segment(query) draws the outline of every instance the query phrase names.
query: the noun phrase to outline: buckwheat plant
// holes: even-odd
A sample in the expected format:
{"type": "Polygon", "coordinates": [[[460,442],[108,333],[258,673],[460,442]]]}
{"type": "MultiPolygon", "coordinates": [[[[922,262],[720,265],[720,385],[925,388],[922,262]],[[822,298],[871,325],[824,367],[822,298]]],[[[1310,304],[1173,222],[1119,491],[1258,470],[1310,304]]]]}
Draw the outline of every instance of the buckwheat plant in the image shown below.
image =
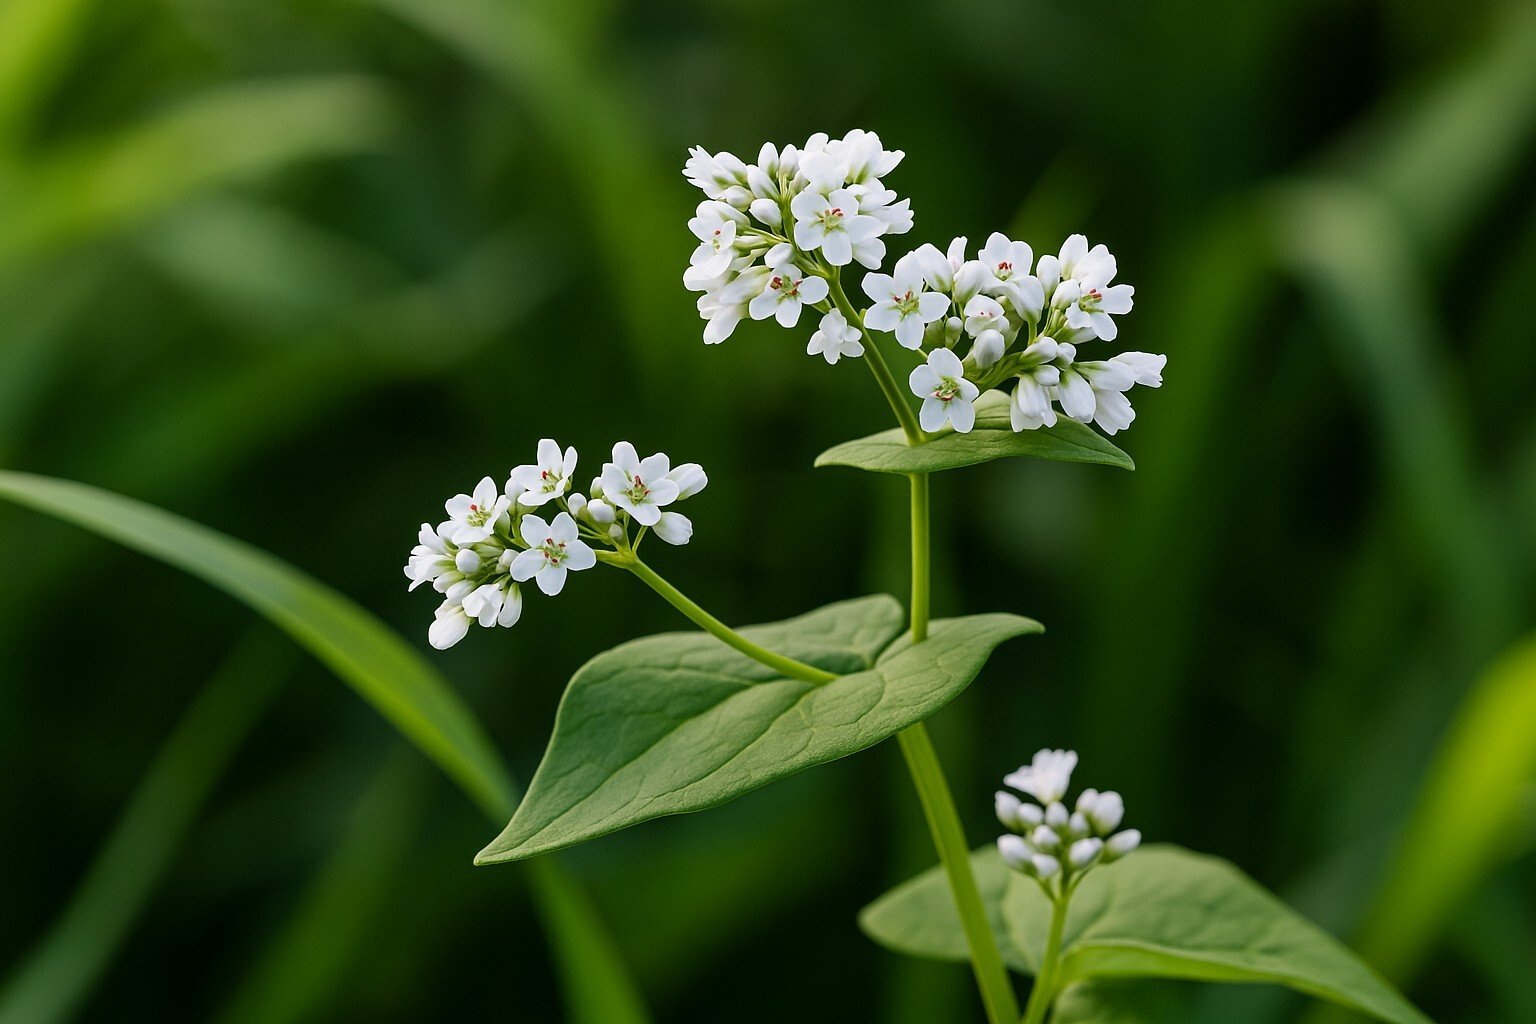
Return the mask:
{"type": "Polygon", "coordinates": [[[491,478],[447,502],[444,522],[424,525],[405,570],[413,588],[429,583],[442,598],[428,637],[440,649],[461,641],[473,625],[510,627],[522,616],[525,584],[555,597],[575,574],[605,563],[639,578],[705,632],[660,634],[596,655],[569,681],[541,764],[505,830],[476,858],[482,864],[528,859],[664,815],[705,809],[804,769],[897,737],[934,840],[939,866],[874,902],[860,919],[867,934],[896,952],[970,962],[991,1024],[1017,1024],[1021,1015],[1009,969],[1035,975],[1025,1021],[1102,1019],[1097,1002],[1134,976],[1280,983],[1399,1024],[1420,1024],[1425,1018],[1344,948],[1223,862],[1161,844],[1137,852],[1139,832],[1117,831],[1124,808],[1117,793],[1086,790],[1069,810],[1065,801],[1076,754],[1045,750],[1004,782],[1036,802],[999,792],[994,809],[1011,834],[973,852],[924,721],[967,686],[1004,640],[1041,631],[1033,620],[1001,612],[930,620],[929,476],[1004,457],[1032,457],[1133,468],[1130,458],[1107,439],[1133,422],[1132,390],[1161,387],[1164,355],[1118,350],[1119,318],[1131,312],[1134,294],[1106,246],[1072,234],[1053,255],[994,232],[973,257],[965,239],[916,246],[890,262],[889,245],[914,227],[911,203],[885,184],[904,158],[872,132],[853,130],[838,140],[816,133],[801,146],[764,144],[754,161],[694,148],[683,174],[704,195],[688,225],[696,244],[682,281],[697,297],[706,345],[726,342],[744,319],[773,320],[826,364],[862,360],[889,404],[898,428],[831,447],[816,462],[906,476],[910,487],[911,593],[906,609],[889,595],[846,600],[782,622],[734,630],[679,591],[640,558],[645,538],[686,545],[694,526],[676,507],[705,489],[704,469],[619,442],[585,493],[574,490],[578,453],[546,438],[500,489],[491,478]]]}

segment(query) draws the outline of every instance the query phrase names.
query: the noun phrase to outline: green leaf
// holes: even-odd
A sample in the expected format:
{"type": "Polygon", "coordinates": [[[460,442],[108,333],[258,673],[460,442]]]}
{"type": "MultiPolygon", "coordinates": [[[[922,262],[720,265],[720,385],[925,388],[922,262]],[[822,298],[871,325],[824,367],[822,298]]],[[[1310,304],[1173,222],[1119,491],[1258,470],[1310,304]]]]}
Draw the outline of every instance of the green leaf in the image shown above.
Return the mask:
{"type": "Polygon", "coordinates": [[[1177,983],[1161,980],[1093,979],[1070,985],[1059,994],[1050,1024],[1188,1024],[1192,1016],[1185,993],[1177,983]]]}
{"type": "MultiPolygon", "coordinates": [[[[1428,1020],[1345,946],[1291,909],[1225,861],[1165,844],[1141,849],[1121,862],[1091,872],[1073,898],[1066,926],[1060,972],[1063,984],[1099,977],[1155,977],[1238,983],[1274,983],[1339,1004],[1393,1024],[1426,1024],[1428,1020]]],[[[863,912],[860,925],[875,941],[900,953],[946,960],[966,959],[965,939],[941,869],[935,868],[880,898],[863,912]]],[[[1006,963],[1016,971],[1032,974],[1044,950],[1049,923],[1049,903],[1033,881],[1005,867],[993,846],[972,853],[973,867],[1006,963]]]]}
{"type": "Polygon", "coordinates": [[[760,645],[841,675],[823,686],[785,678],[702,633],[664,634],[628,643],[596,657],[575,674],[562,701],[550,745],[523,801],[504,832],[476,858],[482,864],[516,860],[564,848],[652,818],[712,807],[801,770],[862,750],[933,714],[974,679],[994,647],[1010,637],[1041,631],[1039,624],[1019,616],[995,614],[934,622],[928,641],[914,646],[906,638],[892,643],[903,623],[902,609],[892,597],[876,596],[834,604],[794,619],[741,631],[760,645]]]}
{"type": "Polygon", "coordinates": [[[1085,424],[1063,419],[1053,427],[1014,433],[1009,421],[1008,395],[990,390],[976,402],[977,416],[975,428],[965,435],[946,430],[921,445],[909,445],[903,432],[897,428],[834,446],[817,457],[815,466],[839,465],[892,474],[930,473],[974,465],[998,459],[1023,456],[1059,461],[1104,464],[1134,470],[1134,463],[1128,455],[1085,424]]]}
{"type": "Polygon", "coordinates": [[[505,816],[514,801],[514,786],[493,746],[467,707],[422,655],[387,626],[340,594],[263,551],[155,507],[83,484],[0,470],[0,497],[77,525],[188,572],[254,608],[321,660],[450,776],[491,816],[505,816]]]}

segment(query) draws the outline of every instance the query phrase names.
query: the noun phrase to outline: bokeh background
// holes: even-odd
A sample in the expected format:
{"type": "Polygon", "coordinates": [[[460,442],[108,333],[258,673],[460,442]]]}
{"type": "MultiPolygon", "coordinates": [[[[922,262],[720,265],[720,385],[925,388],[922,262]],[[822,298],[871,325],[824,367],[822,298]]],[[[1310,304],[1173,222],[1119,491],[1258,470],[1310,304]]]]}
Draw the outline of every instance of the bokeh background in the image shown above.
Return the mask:
{"type": "MultiPolygon", "coordinates": [[[[0,4],[0,465],[82,480],[159,504],[270,549],[355,598],[424,646],[432,598],[407,594],[400,568],[419,523],[485,473],[500,479],[547,434],[581,448],[589,474],[618,436],[710,469],[692,546],[666,553],[659,567],[728,622],[777,619],[855,593],[905,590],[903,482],[810,467],[821,448],[889,425],[864,367],[806,358],[803,335],[754,324],[708,350],[681,278],[695,193],[678,173],[689,144],[751,155],[760,143],[866,126],[909,155],[889,181],[917,211],[911,243],[1003,230],[1049,252],[1076,229],[1110,245],[1138,296],[1121,342],[1170,355],[1165,388],[1140,395],[1126,446],[1138,472],[1012,461],[937,479],[937,613],[1009,609],[1045,620],[1048,634],[1004,647],[975,686],[931,723],[975,844],[989,840],[995,781],[1042,745],[1077,747],[1082,784],[1119,788],[1145,835],[1228,856],[1365,953],[1441,1022],[1536,1021],[1535,658],[1536,354],[1529,313],[1536,280],[1536,4],[1402,0],[1107,3],[624,4],[602,0],[7,0],[0,4]]],[[[491,833],[470,805],[353,695],[240,606],[187,577],[34,514],[0,509],[0,1010],[5,1022],[560,1020],[558,986],[518,868],[469,866],[491,833]],[[24,980],[48,999],[6,1003],[24,980]]],[[[706,813],[647,824],[561,856],[587,885],[660,1021],[972,1021],[980,1011],[964,967],[900,961],[856,932],[857,909],[933,859],[899,756],[888,744],[706,813]]],[[[537,763],[566,677],[595,650],[679,622],[631,580],[594,571],[555,601],[530,599],[523,624],[434,655],[525,779],[537,763]]],[[[1300,1000],[1259,990],[1190,991],[1184,1021],[1281,1023],[1311,1012],[1300,1000]]]]}

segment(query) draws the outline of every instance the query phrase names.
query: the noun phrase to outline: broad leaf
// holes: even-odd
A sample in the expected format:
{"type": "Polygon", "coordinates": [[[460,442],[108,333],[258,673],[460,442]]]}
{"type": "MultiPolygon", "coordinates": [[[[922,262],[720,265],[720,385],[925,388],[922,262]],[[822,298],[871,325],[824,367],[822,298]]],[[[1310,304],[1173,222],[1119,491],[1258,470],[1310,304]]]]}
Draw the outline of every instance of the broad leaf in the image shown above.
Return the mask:
{"type": "Polygon", "coordinates": [[[1185,983],[1164,980],[1128,979],[1091,979],[1070,985],[1058,996],[1050,1024],[1188,1024],[1192,1017],[1185,983]]]}
{"type": "Polygon", "coordinates": [[[965,435],[948,430],[917,446],[909,445],[902,430],[894,429],[834,446],[817,457],[815,466],[849,466],[870,471],[896,474],[929,473],[974,465],[998,459],[1023,456],[1050,460],[1102,464],[1134,470],[1134,463],[1128,455],[1088,426],[1063,418],[1053,427],[1014,433],[1009,421],[1008,395],[991,390],[978,399],[976,424],[973,430],[965,435]]]}
{"type": "MultiPolygon", "coordinates": [[[[1097,869],[1086,878],[1073,900],[1065,929],[1061,980],[1065,984],[1096,977],[1157,977],[1240,983],[1269,982],[1331,1001],[1393,1024],[1427,1024],[1427,1019],[1340,942],[1299,915],[1227,862],[1165,844],[1141,849],[1120,863],[1097,869]]],[[[966,959],[965,939],[942,872],[936,868],[886,894],[861,914],[863,930],[883,946],[912,955],[949,960],[966,959]]],[[[992,846],[975,851],[971,860],[1006,962],[1015,970],[1032,974],[1042,956],[1049,924],[1049,904],[1034,882],[1006,868],[992,846]]]]}
{"type": "Polygon", "coordinates": [[[756,643],[840,675],[822,686],[782,677],[702,633],[665,634],[625,644],[590,661],[572,678],[557,715],[552,739],[525,798],[505,830],[476,860],[482,864],[516,860],[563,848],[652,818],[711,807],[812,766],[862,750],[933,714],[974,679],[993,649],[1007,638],[1039,631],[1039,624],[1019,616],[994,614],[933,622],[929,639],[915,646],[905,639],[892,642],[902,628],[903,612],[894,598],[879,596],[838,603],[791,620],[742,630],[756,643]]]}

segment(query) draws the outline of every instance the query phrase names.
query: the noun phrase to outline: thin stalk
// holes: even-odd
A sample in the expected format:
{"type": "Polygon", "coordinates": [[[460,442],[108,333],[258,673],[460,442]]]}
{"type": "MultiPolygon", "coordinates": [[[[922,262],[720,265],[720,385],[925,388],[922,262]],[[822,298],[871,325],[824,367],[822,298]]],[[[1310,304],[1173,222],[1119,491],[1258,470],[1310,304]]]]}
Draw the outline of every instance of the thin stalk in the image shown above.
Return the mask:
{"type": "Polygon", "coordinates": [[[927,474],[910,474],[910,521],[912,554],[911,561],[911,626],[913,643],[921,642],[927,638],[930,614],[931,570],[929,503],[929,478],[927,474]]]}
{"type": "Polygon", "coordinates": [[[756,644],[711,615],[644,563],[634,557],[617,563],[635,575],[697,625],[738,651],[785,676],[820,685],[838,677],[834,674],[776,653],[756,644]]]}
{"type": "Polygon", "coordinates": [[[1053,901],[1053,912],[1047,944],[1043,959],[1028,1001],[1023,1024],[1043,1024],[1054,997],[1064,926],[1070,894],[1064,887],[1060,896],[1053,901]]]}
{"type": "Polygon", "coordinates": [[[848,298],[836,276],[829,277],[829,291],[835,305],[843,314],[848,323],[859,327],[864,339],[865,359],[911,445],[923,443],[924,437],[916,416],[899,386],[873,337],[864,325],[863,320],[848,298]]]}

